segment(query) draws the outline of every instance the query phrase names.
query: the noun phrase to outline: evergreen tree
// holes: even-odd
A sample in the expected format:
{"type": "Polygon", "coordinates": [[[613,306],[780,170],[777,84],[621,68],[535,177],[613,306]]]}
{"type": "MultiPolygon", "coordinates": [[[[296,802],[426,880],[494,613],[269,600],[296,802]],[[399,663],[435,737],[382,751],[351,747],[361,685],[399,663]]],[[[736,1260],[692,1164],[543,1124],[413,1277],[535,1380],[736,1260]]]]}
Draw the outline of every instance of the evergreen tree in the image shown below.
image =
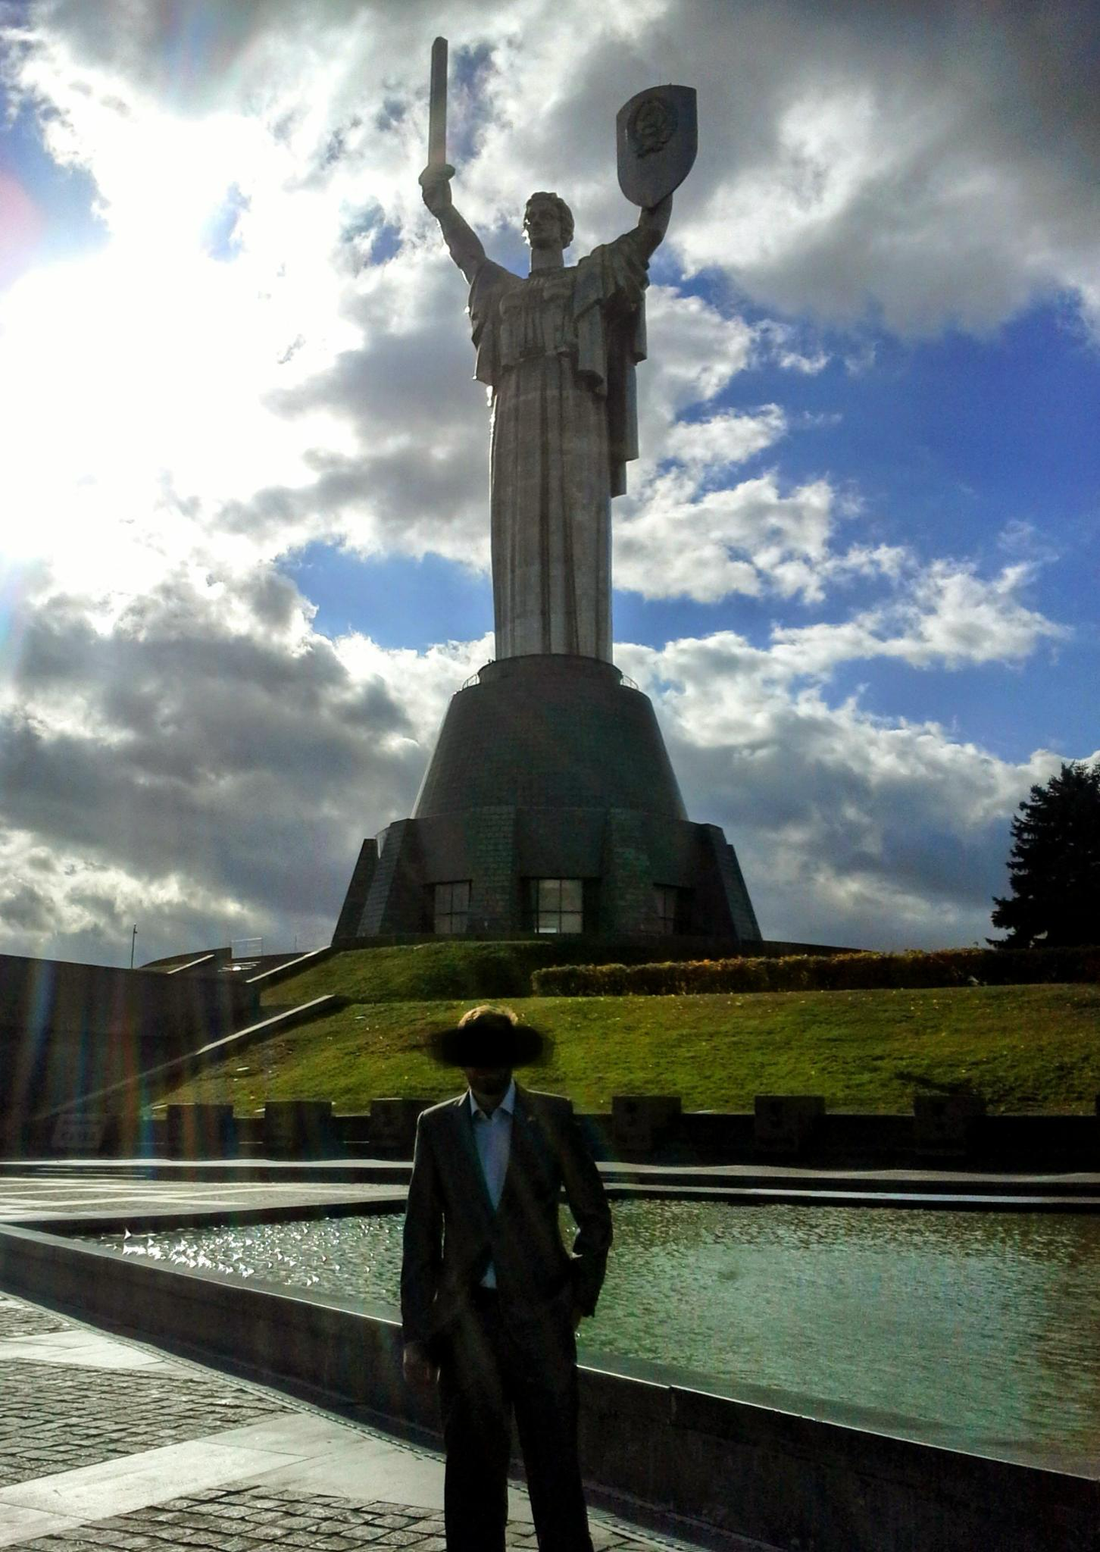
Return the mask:
{"type": "Polygon", "coordinates": [[[1100,764],[1088,766],[1075,762],[1067,764],[1043,786],[1032,786],[1029,799],[1022,801],[1011,825],[1013,844],[1008,863],[1011,893],[1009,898],[994,897],[993,925],[1009,933],[1006,940],[989,940],[999,947],[1062,946],[1100,943],[1100,764]]]}

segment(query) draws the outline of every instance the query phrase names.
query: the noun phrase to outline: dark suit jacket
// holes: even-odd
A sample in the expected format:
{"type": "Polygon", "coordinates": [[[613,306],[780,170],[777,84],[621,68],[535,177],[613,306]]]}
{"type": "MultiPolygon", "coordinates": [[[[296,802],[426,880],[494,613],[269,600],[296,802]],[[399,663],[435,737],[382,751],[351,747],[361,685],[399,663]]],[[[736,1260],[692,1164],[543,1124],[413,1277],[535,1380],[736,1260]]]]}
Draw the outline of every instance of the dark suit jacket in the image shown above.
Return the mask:
{"type": "Polygon", "coordinates": [[[466,1310],[491,1259],[503,1308],[516,1320],[536,1319],[548,1311],[567,1318],[572,1303],[589,1315],[595,1310],[612,1238],[611,1216],[602,1182],[567,1098],[525,1090],[517,1084],[508,1169],[498,1209],[493,1211],[478,1156],[468,1093],[430,1109],[419,1117],[405,1224],[401,1292],[404,1340],[433,1344],[466,1310]],[[559,1233],[558,1208],[562,1186],[578,1228],[570,1256],[559,1233]]]}

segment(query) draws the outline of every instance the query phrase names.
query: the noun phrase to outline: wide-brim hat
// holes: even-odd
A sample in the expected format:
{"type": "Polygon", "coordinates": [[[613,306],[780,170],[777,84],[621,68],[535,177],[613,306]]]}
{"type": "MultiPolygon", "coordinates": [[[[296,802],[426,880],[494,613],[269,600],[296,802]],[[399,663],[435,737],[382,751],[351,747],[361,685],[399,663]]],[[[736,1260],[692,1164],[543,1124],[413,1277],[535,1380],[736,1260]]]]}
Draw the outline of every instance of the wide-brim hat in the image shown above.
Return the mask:
{"type": "Polygon", "coordinates": [[[466,1022],[434,1033],[428,1038],[427,1047],[434,1059],[443,1065],[470,1068],[519,1067],[547,1060],[552,1045],[546,1036],[535,1027],[517,1022],[494,1010],[487,1010],[466,1022]]]}

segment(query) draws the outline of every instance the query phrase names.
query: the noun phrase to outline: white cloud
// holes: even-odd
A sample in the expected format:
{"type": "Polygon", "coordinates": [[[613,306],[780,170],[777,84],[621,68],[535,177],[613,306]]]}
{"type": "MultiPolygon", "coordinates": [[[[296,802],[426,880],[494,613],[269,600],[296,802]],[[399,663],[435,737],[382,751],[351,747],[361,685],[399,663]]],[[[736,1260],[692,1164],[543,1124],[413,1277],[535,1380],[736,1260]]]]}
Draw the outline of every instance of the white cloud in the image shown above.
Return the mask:
{"type": "MultiPolygon", "coordinates": [[[[0,801],[5,830],[0,926],[8,950],[122,960],[134,920],[145,956],[247,935],[264,935],[270,945],[321,941],[331,929],[361,837],[408,812],[448,698],[492,650],[488,638],[417,652],[386,650],[357,633],[332,643],[312,631],[302,598],[274,573],[264,586],[179,580],[96,630],[78,602],[55,595],[30,623],[3,711],[0,801]]],[[[766,932],[801,939],[869,944],[967,942],[985,932],[990,894],[1003,888],[1008,816],[1030,785],[1057,768],[1057,757],[1041,750],[1021,764],[1004,761],[930,723],[915,725],[869,716],[854,700],[835,707],[783,641],[765,651],[725,632],[655,648],[620,646],[616,659],[654,698],[692,817],[723,824],[737,846],[766,932]]]]}
{"type": "Polygon", "coordinates": [[[1095,50],[1097,17],[1088,8],[1056,3],[1034,11],[1022,6],[983,14],[965,5],[819,8],[784,5],[743,9],[723,27],[715,12],[706,42],[711,72],[725,71],[741,86],[733,136],[714,148],[679,240],[688,265],[721,266],[761,302],[850,321],[874,309],[899,332],[938,332],[946,321],[986,329],[1036,298],[1064,291],[1096,322],[1094,284],[1099,242],[1097,109],[1086,62],[1095,50]]]}
{"type": "Polygon", "coordinates": [[[867,947],[941,946],[982,940],[988,932],[991,896],[1005,889],[1009,817],[1031,786],[1057,771],[1061,757],[1041,749],[1022,762],[1005,761],[931,723],[912,724],[872,717],[854,701],[830,706],[819,687],[794,684],[787,659],[754,649],[729,632],[670,643],[662,650],[633,646],[619,649],[619,661],[655,700],[690,813],[723,825],[739,854],[765,935],[867,947]]]}
{"type": "Polygon", "coordinates": [[[1044,639],[1063,640],[1069,633],[1020,601],[1019,592],[1032,578],[1032,568],[1022,563],[1006,568],[990,580],[977,576],[972,568],[939,560],[909,576],[909,590],[894,603],[859,614],[842,623],[778,628],[773,633],[777,655],[804,674],[823,677],[841,662],[878,657],[897,658],[919,668],[939,665],[954,668],[970,664],[1019,662],[1031,655],[1044,639]]]}
{"type": "Polygon", "coordinates": [[[772,589],[782,596],[818,596],[820,585],[814,563],[824,558],[834,519],[835,498],[827,481],[816,481],[783,494],[773,473],[740,482],[736,487],[699,491],[698,478],[676,469],[653,479],[636,503],[635,512],[619,522],[616,536],[615,573],[617,586],[651,597],[687,596],[702,602],[716,601],[732,593],[758,594],[772,589]]]}
{"type": "Polygon", "coordinates": [[[751,414],[727,412],[699,421],[673,423],[664,442],[664,454],[689,468],[706,471],[714,475],[772,445],[787,432],[787,417],[779,406],[770,404],[751,414]]]}
{"type": "Polygon", "coordinates": [[[0,931],[9,950],[118,958],[122,929],[137,920],[146,957],[233,934],[321,940],[330,933],[361,838],[409,811],[448,697],[488,655],[487,641],[437,647],[426,653],[386,651],[356,633],[333,643],[312,630],[306,603],[284,577],[260,570],[244,580],[176,576],[110,619],[95,620],[84,600],[59,593],[40,599],[26,625],[0,707],[0,791],[6,883],[0,894],[0,931]]]}
{"type": "MultiPolygon", "coordinates": [[[[489,638],[420,652],[387,650],[356,633],[331,643],[312,629],[305,600],[275,571],[243,579],[178,576],[118,613],[97,618],[83,600],[53,593],[31,612],[4,701],[0,798],[5,834],[0,923],[8,950],[119,960],[135,920],[145,956],[237,936],[264,935],[269,944],[319,941],[331,929],[361,837],[410,810],[432,740],[450,695],[492,651],[489,638]]],[[[1008,816],[1030,785],[1056,769],[1057,757],[1040,751],[1024,763],[1005,762],[933,725],[872,718],[855,702],[827,703],[827,670],[839,660],[835,642],[823,656],[784,637],[765,650],[721,632],[656,648],[620,646],[616,659],[654,696],[693,818],[723,823],[737,845],[766,930],[774,935],[858,943],[967,941],[982,934],[989,895],[1002,887],[1008,816]]],[[[853,656],[892,647],[859,637],[846,643],[853,656]]],[[[949,631],[943,657],[959,650],[949,631]]]]}
{"type": "MultiPolygon", "coordinates": [[[[611,128],[616,110],[641,85],[672,73],[700,91],[700,160],[678,199],[670,241],[691,267],[715,267],[762,302],[851,319],[872,306],[900,330],[937,330],[950,320],[986,328],[1035,297],[1065,290],[1093,317],[1100,227],[1096,100],[1090,69],[1098,25],[1089,8],[1060,2],[981,13],[965,5],[811,8],[785,0],[766,5],[663,0],[592,7],[527,0],[487,8],[465,0],[447,11],[454,69],[452,127],[464,209],[489,230],[516,215],[531,187],[556,185],[577,205],[579,249],[620,229],[632,219],[615,188],[611,128]],[[480,59],[475,92],[459,66],[480,59]]],[[[30,52],[16,56],[11,73],[50,104],[49,140],[56,154],[93,170],[112,229],[137,239],[161,226],[187,240],[235,182],[249,203],[240,227],[244,250],[303,283],[345,218],[372,205],[396,223],[420,222],[414,178],[423,155],[428,45],[439,16],[424,4],[387,5],[334,0],[319,11],[284,2],[195,7],[203,20],[189,37],[159,5],[49,1],[31,8],[30,52]]]]}
{"type": "Polygon", "coordinates": [[[739,316],[726,314],[697,295],[681,295],[668,286],[654,285],[648,290],[646,306],[649,328],[660,344],[644,373],[642,390],[652,414],[658,412],[671,419],[690,406],[712,399],[752,362],[758,333],[739,316]]]}

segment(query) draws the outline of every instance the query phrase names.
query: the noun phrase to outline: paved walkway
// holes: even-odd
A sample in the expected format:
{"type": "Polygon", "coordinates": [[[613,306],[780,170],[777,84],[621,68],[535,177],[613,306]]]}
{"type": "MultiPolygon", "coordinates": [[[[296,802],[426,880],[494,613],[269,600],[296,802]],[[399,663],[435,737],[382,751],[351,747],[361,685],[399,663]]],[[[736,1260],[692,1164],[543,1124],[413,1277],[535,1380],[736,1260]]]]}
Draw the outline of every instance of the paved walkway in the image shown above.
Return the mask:
{"type": "Polygon", "coordinates": [[[340,1207],[382,1200],[404,1201],[405,1186],[370,1183],[291,1181],[239,1181],[144,1178],[101,1171],[30,1171],[20,1174],[0,1174],[0,1222],[48,1227],[88,1220],[116,1219],[129,1225],[163,1219],[165,1227],[172,1226],[171,1220],[193,1219],[196,1214],[224,1213],[241,1222],[247,1214],[278,1212],[302,1216],[315,1209],[340,1207]]]}
{"type": "MultiPolygon", "coordinates": [[[[255,1218],[354,1210],[360,1202],[404,1204],[409,1164],[382,1160],[294,1161],[245,1160],[233,1161],[96,1160],[0,1161],[0,1221],[63,1231],[66,1224],[89,1231],[116,1221],[132,1228],[172,1227],[219,1213],[240,1222],[255,1218]]],[[[789,1165],[690,1166],[605,1163],[599,1167],[610,1187],[629,1184],[644,1191],[735,1200],[929,1206],[1016,1206],[1034,1209],[1100,1211],[1100,1174],[1082,1172],[1019,1174],[986,1174],[947,1170],[827,1170],[789,1165]]]]}
{"type": "MultiPolygon", "coordinates": [[[[31,1552],[103,1552],[173,1552],[188,1547],[234,1552],[279,1548],[348,1549],[375,1547],[443,1548],[441,1456],[365,1427],[346,1423],[264,1388],[102,1333],[0,1293],[0,1547],[17,1546],[31,1552]]],[[[593,1541],[599,1552],[651,1552],[658,1548],[687,1550],[687,1543],[645,1534],[606,1515],[592,1512],[593,1541]]],[[[510,1549],[536,1547],[526,1494],[519,1487],[511,1491],[510,1549]]]]}

